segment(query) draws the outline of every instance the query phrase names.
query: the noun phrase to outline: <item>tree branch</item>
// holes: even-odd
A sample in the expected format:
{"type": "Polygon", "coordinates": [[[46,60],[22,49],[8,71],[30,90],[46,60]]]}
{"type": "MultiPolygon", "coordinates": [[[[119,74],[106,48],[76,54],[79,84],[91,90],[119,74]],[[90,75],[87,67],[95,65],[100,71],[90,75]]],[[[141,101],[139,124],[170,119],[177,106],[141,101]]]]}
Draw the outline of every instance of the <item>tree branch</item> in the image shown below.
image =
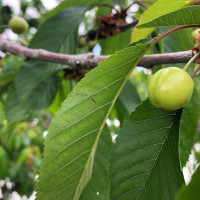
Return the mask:
{"type": "Polygon", "coordinates": [[[177,52],[173,53],[169,53],[157,54],[147,55],[142,58],[138,64],[138,66],[141,66],[145,68],[150,68],[156,65],[165,64],[171,64],[182,63],[186,63],[190,60],[193,55],[192,54],[192,50],[187,50],[189,51],[177,52]]]}
{"type": "MultiPolygon", "coordinates": [[[[11,42],[5,39],[4,40],[2,36],[0,36],[0,50],[4,52],[7,52],[11,54],[20,56],[24,58],[25,59],[33,59],[50,62],[58,63],[68,65],[72,67],[83,69],[91,69],[97,66],[99,62],[103,61],[104,60],[110,56],[96,56],[91,53],[76,55],[70,55],[55,53],[40,49],[31,49],[11,42]]],[[[186,63],[191,59],[192,55],[192,50],[180,52],[173,53],[169,53],[159,54],[147,55],[142,58],[138,64],[138,66],[141,66],[145,68],[150,68],[154,66],[154,65],[165,64],[186,63]]]]}

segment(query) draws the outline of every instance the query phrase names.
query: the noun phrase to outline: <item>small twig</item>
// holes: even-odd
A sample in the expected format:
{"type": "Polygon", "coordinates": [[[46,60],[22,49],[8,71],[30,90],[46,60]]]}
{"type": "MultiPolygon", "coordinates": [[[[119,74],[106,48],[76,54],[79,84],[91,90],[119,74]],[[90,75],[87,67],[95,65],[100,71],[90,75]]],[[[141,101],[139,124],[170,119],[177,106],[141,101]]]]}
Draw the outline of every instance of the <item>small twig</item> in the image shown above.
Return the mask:
{"type": "MultiPolygon", "coordinates": [[[[136,1],[131,4],[126,8],[125,7],[125,11],[129,10],[131,6],[132,7],[134,4],[138,4],[140,6],[145,7],[143,8],[147,9],[149,8],[145,5],[144,4],[144,3],[148,3],[147,2],[143,1],[136,1]]],[[[150,3],[149,1],[148,4],[149,3],[150,3]]]]}
{"type": "Polygon", "coordinates": [[[193,79],[198,72],[199,72],[200,68],[200,66],[198,66],[195,70],[192,75],[192,77],[193,79]]]}
{"type": "Polygon", "coordinates": [[[200,25],[185,25],[181,26],[177,26],[168,30],[163,33],[158,35],[154,40],[151,45],[152,47],[154,45],[159,41],[170,34],[176,31],[187,28],[196,28],[200,27],[200,25]]]}
{"type": "Polygon", "coordinates": [[[197,54],[193,56],[185,66],[183,69],[183,70],[187,71],[187,70],[191,65],[191,64],[195,62],[195,60],[199,57],[200,53],[197,53],[197,54]]]}
{"type": "Polygon", "coordinates": [[[148,9],[148,6],[147,6],[141,2],[138,2],[138,5],[146,9],[148,9]]]}

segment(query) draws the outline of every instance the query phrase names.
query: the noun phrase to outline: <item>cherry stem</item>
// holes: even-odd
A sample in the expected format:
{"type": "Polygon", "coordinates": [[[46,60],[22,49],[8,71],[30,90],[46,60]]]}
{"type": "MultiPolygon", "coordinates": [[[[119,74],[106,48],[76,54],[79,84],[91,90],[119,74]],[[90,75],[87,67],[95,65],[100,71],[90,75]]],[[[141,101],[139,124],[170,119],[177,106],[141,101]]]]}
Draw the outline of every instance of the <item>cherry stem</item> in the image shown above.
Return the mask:
{"type": "Polygon", "coordinates": [[[192,77],[193,79],[198,72],[199,72],[200,68],[200,66],[198,66],[194,72],[193,71],[192,77]]]}
{"type": "Polygon", "coordinates": [[[176,31],[187,28],[197,28],[198,27],[199,29],[200,25],[186,25],[184,26],[178,26],[166,31],[163,33],[158,35],[154,40],[151,45],[151,47],[157,43],[159,41],[170,34],[176,31]]]}
{"type": "MultiPolygon", "coordinates": [[[[151,44],[149,48],[150,48],[162,39],[170,34],[174,32],[182,29],[189,28],[200,27],[200,25],[186,25],[184,26],[178,26],[164,32],[165,33],[160,34],[155,38],[154,39],[151,44]]],[[[194,56],[193,56],[185,66],[183,70],[185,70],[186,71],[193,62],[199,57],[200,53],[198,53],[194,56]]]]}
{"type": "Polygon", "coordinates": [[[195,60],[199,57],[200,53],[197,53],[197,54],[193,56],[185,66],[183,69],[184,71],[188,71],[186,70],[191,66],[192,62],[193,64],[195,60]]]}

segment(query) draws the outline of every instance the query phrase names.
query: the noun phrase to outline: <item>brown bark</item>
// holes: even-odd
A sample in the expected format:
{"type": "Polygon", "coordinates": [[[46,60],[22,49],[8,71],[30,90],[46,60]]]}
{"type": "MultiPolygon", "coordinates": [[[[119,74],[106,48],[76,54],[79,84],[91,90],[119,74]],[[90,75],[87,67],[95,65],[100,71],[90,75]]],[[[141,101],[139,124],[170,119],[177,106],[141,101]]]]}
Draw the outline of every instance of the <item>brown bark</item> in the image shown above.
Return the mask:
{"type": "MultiPolygon", "coordinates": [[[[50,62],[58,63],[68,65],[73,67],[77,67],[81,69],[91,69],[97,66],[99,62],[103,61],[104,60],[110,56],[96,56],[91,53],[76,55],[69,55],[57,53],[55,53],[40,49],[31,49],[11,42],[5,39],[4,40],[2,36],[0,36],[0,50],[4,52],[7,52],[11,54],[20,56],[26,59],[33,59],[50,62]]],[[[192,55],[192,50],[188,50],[190,51],[177,52],[173,53],[156,54],[150,55],[146,55],[142,58],[138,64],[138,66],[141,66],[145,68],[150,68],[154,66],[154,65],[165,64],[186,63],[191,59],[192,55]]]]}

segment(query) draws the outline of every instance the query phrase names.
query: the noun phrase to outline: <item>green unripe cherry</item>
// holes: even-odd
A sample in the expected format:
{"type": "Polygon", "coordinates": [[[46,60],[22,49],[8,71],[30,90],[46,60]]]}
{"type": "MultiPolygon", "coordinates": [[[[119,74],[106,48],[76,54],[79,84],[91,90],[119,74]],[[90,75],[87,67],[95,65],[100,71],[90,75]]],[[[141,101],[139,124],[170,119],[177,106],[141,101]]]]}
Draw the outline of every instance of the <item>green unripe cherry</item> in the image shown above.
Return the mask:
{"type": "Polygon", "coordinates": [[[193,81],[189,74],[185,71],[179,68],[175,67],[171,67],[169,68],[165,68],[158,71],[153,75],[148,87],[148,91],[149,99],[152,104],[153,105],[158,108],[169,111],[176,110],[185,106],[190,99],[192,95],[194,86],[193,81]]]}
{"type": "Polygon", "coordinates": [[[29,25],[28,27],[28,24],[23,18],[19,17],[14,17],[16,18],[12,18],[9,22],[9,26],[14,33],[19,34],[25,33],[28,29],[29,25]]]}
{"type": "Polygon", "coordinates": [[[81,48],[85,46],[87,41],[86,42],[86,37],[80,37],[78,41],[78,47],[81,48]]]}
{"type": "Polygon", "coordinates": [[[200,28],[196,28],[198,29],[193,30],[191,34],[194,39],[196,40],[197,35],[198,36],[200,29],[200,28]]]}

